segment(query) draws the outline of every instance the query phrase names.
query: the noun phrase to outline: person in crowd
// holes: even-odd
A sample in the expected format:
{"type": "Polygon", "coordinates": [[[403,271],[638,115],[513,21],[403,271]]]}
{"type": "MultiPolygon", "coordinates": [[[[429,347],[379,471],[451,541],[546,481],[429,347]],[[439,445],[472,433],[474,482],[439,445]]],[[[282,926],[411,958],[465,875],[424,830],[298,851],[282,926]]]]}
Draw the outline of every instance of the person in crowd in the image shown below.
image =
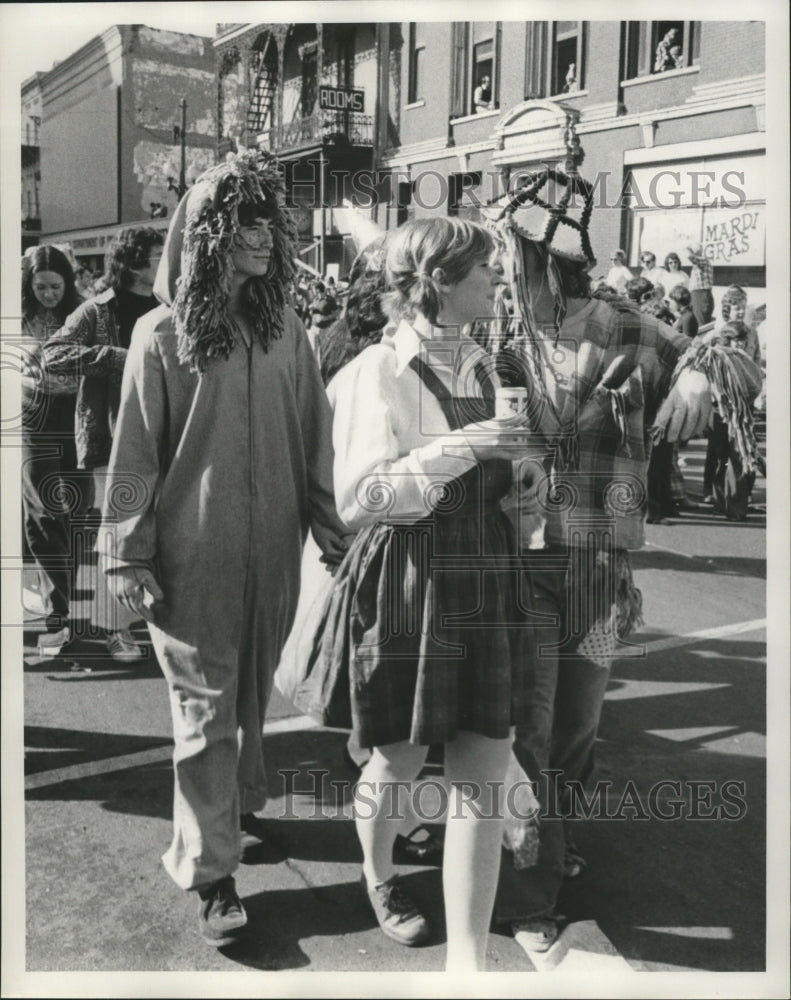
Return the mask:
{"type": "Polygon", "coordinates": [[[409,222],[393,233],[386,253],[387,309],[397,326],[386,331],[379,344],[367,347],[335,377],[344,381],[337,393],[333,430],[336,498],[341,517],[357,534],[340,569],[329,601],[317,673],[317,715],[351,726],[360,746],[373,748],[360,783],[373,807],[357,810],[356,825],[363,852],[362,884],[383,932],[400,943],[414,946],[430,938],[431,928],[395,874],[391,852],[402,821],[386,804],[395,783],[413,782],[425,762],[429,746],[444,743],[445,776],[450,788],[443,869],[449,971],[483,970],[486,944],[499,864],[503,820],[498,783],[505,778],[511,742],[510,727],[526,717],[528,686],[524,647],[526,630],[517,626],[517,574],[499,569],[481,574],[478,559],[509,562],[516,554],[512,527],[499,502],[513,487],[515,442],[525,419],[491,420],[496,379],[488,357],[463,330],[476,319],[491,314],[500,273],[490,265],[493,239],[484,228],[467,220],[436,218],[409,222]],[[457,568],[450,575],[434,568],[434,560],[452,556],[457,568]]]}
{"type": "Polygon", "coordinates": [[[671,319],[671,323],[673,317],[665,303],[665,286],[659,283],[655,283],[653,289],[653,297],[657,306],[662,308],[665,314],[670,315],[671,319]]]}
{"type": "MultiPolygon", "coordinates": [[[[681,470],[678,466],[678,442],[662,441],[655,442],[651,450],[646,481],[648,488],[648,513],[646,520],[648,524],[666,524],[669,517],[679,517],[681,504],[686,505],[686,491],[681,470]]],[[[664,302],[664,290],[661,285],[654,285],[653,298],[646,300],[640,307],[640,312],[676,329],[674,313],[664,302]]]]}
{"type": "Polygon", "coordinates": [[[602,279],[596,286],[592,286],[591,297],[605,301],[622,300],[625,296],[609,285],[602,279]]]}
{"type": "Polygon", "coordinates": [[[650,281],[653,286],[661,285],[663,290],[669,286],[669,277],[667,271],[662,267],[657,264],[656,257],[652,251],[642,251],[640,255],[640,261],[642,265],[640,276],[650,281]]]}
{"type": "Polygon", "coordinates": [[[327,293],[326,284],[322,281],[317,281],[312,299],[309,304],[310,324],[308,331],[309,340],[314,352],[319,358],[319,343],[321,332],[329,327],[334,321],[337,316],[337,301],[327,293]]]}
{"type": "Polygon", "coordinates": [[[657,73],[679,68],[683,61],[681,48],[678,42],[678,29],[670,28],[659,42],[657,46],[653,72],[657,73]]]}
{"type": "MultiPolygon", "coordinates": [[[[120,231],[108,247],[102,284],[105,290],[83,304],[69,316],[62,328],[44,347],[44,356],[50,372],[78,379],[76,414],[77,457],[79,468],[92,471],[95,506],[102,508],[113,433],[118,412],[122,376],[133,329],[136,321],[159,304],[152,292],[164,240],[161,232],[149,227],[130,227],[120,231]]],[[[109,598],[101,561],[94,583],[92,624],[105,634],[107,647],[112,657],[119,662],[135,662],[145,658],[145,651],[135,639],[129,627],[140,617],[130,618],[129,612],[109,598]]]]}
{"type": "Polygon", "coordinates": [[[688,287],[689,281],[689,277],[682,268],[679,254],[672,252],[666,255],[664,263],[664,268],[669,275],[668,290],[680,284],[688,287]]]}
{"type": "Polygon", "coordinates": [[[548,616],[549,623],[535,628],[538,655],[533,670],[528,722],[517,726],[514,752],[528,778],[537,783],[542,817],[525,820],[524,844],[538,843],[522,856],[515,850],[513,868],[502,874],[495,907],[496,921],[510,924],[524,947],[546,951],[558,937],[560,922],[555,906],[564,874],[575,875],[584,865],[558,815],[568,814],[568,781],[584,781],[592,774],[594,748],[610,667],[620,642],[641,620],[641,597],[633,581],[628,551],[643,546],[649,428],[673,440],[699,434],[708,422],[711,402],[706,376],[687,372],[671,386],[675,367],[688,339],[623,301],[608,302],[590,297],[588,271],[595,263],[587,229],[594,189],[578,175],[574,147],[567,142],[566,181],[548,168],[531,177],[499,210],[493,222],[505,246],[508,279],[522,334],[525,384],[536,402],[529,404],[530,428],[549,443],[543,474],[534,478],[533,501],[524,503],[519,520],[530,586],[529,607],[548,616]],[[573,190],[544,208],[546,178],[573,190]],[[536,515],[544,522],[544,548],[540,548],[533,529],[536,515]]]}
{"type": "Polygon", "coordinates": [[[749,343],[749,328],[739,320],[731,319],[698,340],[698,352],[703,355],[716,346],[723,346],[741,355],[743,361],[736,372],[729,372],[727,378],[723,378],[721,366],[716,373],[718,377],[714,387],[715,411],[709,437],[705,472],[706,484],[711,490],[711,502],[717,511],[724,514],[728,520],[744,521],[749,509],[749,500],[754,484],[757,470],[764,466],[755,438],[752,407],[761,389],[764,378],[759,361],[754,360],[753,352],[749,343]]]}
{"type": "Polygon", "coordinates": [[[352,266],[343,314],[330,326],[321,332],[319,339],[320,369],[324,383],[328,386],[336,374],[366,347],[379,342],[388,320],[383,310],[381,299],[385,291],[384,276],[384,239],[378,241],[381,250],[378,254],[369,246],[358,257],[352,266]],[[371,262],[376,256],[376,263],[371,262]]]}
{"type": "Polygon", "coordinates": [[[703,252],[702,244],[698,242],[691,245],[686,248],[689,260],[692,266],[688,285],[692,298],[692,308],[699,325],[706,325],[713,319],[714,303],[712,291],[713,283],[713,266],[703,252]]]}
{"type": "Polygon", "coordinates": [[[691,339],[698,335],[698,322],[691,307],[691,294],[686,286],[680,283],[671,289],[669,296],[670,307],[674,315],[672,324],[675,329],[685,334],[691,339]]]}
{"type": "Polygon", "coordinates": [[[654,317],[660,322],[672,327],[674,323],[675,318],[671,310],[665,303],[664,299],[656,296],[656,290],[662,286],[655,286],[654,291],[654,296],[643,303],[640,307],[641,312],[654,317]]]}
{"type": "MultiPolygon", "coordinates": [[[[724,293],[721,302],[722,319],[728,332],[723,334],[722,329],[709,331],[705,336],[705,340],[721,342],[726,341],[739,348],[755,363],[763,370],[764,366],[763,356],[757,334],[754,329],[743,323],[747,306],[747,294],[740,286],[732,285],[724,293]],[[735,328],[726,327],[732,320],[740,325],[735,328]],[[739,329],[740,335],[734,334],[733,329],[739,329]]],[[[704,466],[703,485],[703,503],[709,505],[716,504],[723,510],[725,505],[722,490],[715,491],[715,477],[718,467],[721,471],[727,467],[728,442],[724,423],[715,415],[714,425],[709,436],[704,466]]],[[[759,399],[763,390],[764,380],[758,394],[759,399]]],[[[741,513],[741,500],[737,504],[741,513]]]]}
{"type": "Polygon", "coordinates": [[[315,359],[303,328],[286,299],[293,275],[296,229],[286,207],[283,178],[276,161],[257,151],[243,151],[205,172],[181,199],[171,222],[154,290],[162,304],[137,322],[127,359],[110,462],[105,518],[114,529],[102,535],[109,579],[118,601],[148,620],[153,646],[169,688],[175,745],[174,838],[162,861],[178,886],[199,895],[199,926],[205,941],[219,947],[237,940],[248,919],[232,878],[245,849],[266,838],[260,812],[267,798],[262,731],[273,676],[296,609],[302,546],[308,527],[329,564],[339,562],[345,549],[344,529],[337,516],[332,489],[331,415],[315,359]]]}
{"type": "MultiPolygon", "coordinates": [[[[691,295],[685,284],[677,284],[670,292],[668,299],[670,313],[669,320],[674,329],[687,335],[691,340],[697,335],[698,329],[697,320],[691,308],[691,295]]],[[[678,513],[683,508],[697,509],[698,505],[688,497],[681,465],[680,447],[683,442],[677,442],[672,445],[672,455],[670,475],[670,496],[664,505],[670,513],[678,513]]],[[[662,448],[663,442],[656,446],[662,448]]]]}
{"type": "Polygon", "coordinates": [[[80,302],[72,268],[66,256],[54,246],[42,245],[31,249],[23,260],[22,277],[22,335],[31,345],[22,358],[22,504],[25,545],[36,566],[36,584],[25,598],[26,608],[45,620],[45,630],[37,639],[39,655],[54,656],[71,640],[69,620],[73,573],[69,514],[80,503],[73,504],[74,495],[79,498],[79,482],[75,477],[77,462],[74,433],[77,380],[49,372],[41,354],[42,349],[80,302]]]}
{"type": "Polygon", "coordinates": [[[721,303],[722,320],[726,324],[733,321],[741,325],[737,329],[744,331],[741,335],[731,339],[735,341],[734,346],[738,346],[751,360],[760,366],[763,362],[763,356],[758,336],[754,328],[746,323],[747,305],[747,294],[741,286],[731,285],[724,291],[721,303]]]}
{"type": "Polygon", "coordinates": [[[621,249],[617,249],[610,255],[611,266],[606,277],[606,284],[612,287],[621,295],[625,295],[627,283],[632,280],[633,276],[631,271],[626,265],[626,257],[625,252],[621,249]]]}
{"type": "Polygon", "coordinates": [[[478,85],[474,88],[473,97],[473,104],[476,113],[484,113],[492,109],[491,79],[489,75],[483,75],[480,79],[478,85]]]}
{"type": "MultiPolygon", "coordinates": [[[[384,263],[386,235],[381,233],[362,247],[350,270],[348,289],[342,316],[322,333],[319,345],[320,369],[333,412],[346,382],[345,369],[354,358],[367,347],[380,342],[389,321],[383,309],[382,300],[386,289],[384,263]]],[[[427,827],[411,806],[411,798],[406,796],[404,802],[404,817],[400,831],[395,838],[393,857],[398,863],[438,865],[442,862],[443,840],[427,827]]],[[[346,763],[358,773],[371,757],[371,749],[360,747],[353,733],[348,738],[344,756],[346,763]]],[[[319,581],[322,575],[316,572],[316,562],[320,557],[319,551],[308,538],[303,557],[303,580],[319,581]]],[[[300,666],[289,659],[284,667],[282,661],[275,679],[283,693],[293,701],[296,695],[295,679],[283,676],[283,671],[300,666]]],[[[300,596],[300,606],[309,608],[316,596],[303,589],[300,596]]],[[[300,617],[298,609],[294,630],[299,627],[300,617]]]]}
{"type": "Polygon", "coordinates": [[[646,278],[641,276],[629,280],[626,285],[625,290],[626,299],[639,307],[655,300],[653,283],[646,278]]]}
{"type": "Polygon", "coordinates": [[[82,298],[86,300],[92,297],[93,293],[93,275],[89,268],[83,266],[79,266],[75,272],[75,283],[78,291],[82,298]]]}

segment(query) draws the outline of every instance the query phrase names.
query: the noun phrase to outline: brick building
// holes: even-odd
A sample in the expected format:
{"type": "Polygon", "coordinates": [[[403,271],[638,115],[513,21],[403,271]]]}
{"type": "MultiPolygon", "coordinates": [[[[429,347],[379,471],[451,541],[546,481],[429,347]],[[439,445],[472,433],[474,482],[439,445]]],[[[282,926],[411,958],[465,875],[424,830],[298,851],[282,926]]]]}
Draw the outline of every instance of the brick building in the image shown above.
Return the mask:
{"type": "Polygon", "coordinates": [[[392,224],[407,215],[478,214],[478,205],[515,183],[520,172],[563,160],[562,132],[567,114],[572,114],[586,155],[581,171],[598,189],[591,229],[593,247],[599,262],[592,274],[607,273],[610,250],[623,246],[631,266],[637,268],[641,249],[653,250],[661,263],[666,253],[676,250],[686,266],[685,246],[700,240],[714,264],[717,287],[737,282],[753,289],[751,300],[762,299],[765,282],[765,31],[763,22],[593,22],[499,22],[399,24],[389,30],[390,51],[396,60],[398,98],[390,131],[398,143],[381,151],[379,166],[392,174],[391,190],[401,196],[378,210],[385,224],[392,224]],[[659,44],[674,28],[672,65],[662,70],[656,62],[659,44]],[[486,76],[489,81],[488,107],[477,103],[475,89],[486,76]]]}
{"type": "Polygon", "coordinates": [[[180,100],[186,99],[185,170],[187,183],[215,162],[216,138],[214,57],[210,38],[152,29],[142,25],[121,25],[108,28],[40,78],[42,101],[40,137],[41,177],[41,242],[70,244],[78,260],[97,270],[102,266],[104,248],[122,225],[145,225],[164,228],[176,202],[181,165],[180,100]]]}
{"type": "MultiPolygon", "coordinates": [[[[324,233],[324,260],[345,263],[350,251],[341,249],[342,214],[334,211],[345,195],[367,207],[385,229],[414,216],[455,213],[477,216],[480,203],[501,194],[523,171],[563,159],[562,130],[570,113],[586,153],[582,173],[597,186],[597,205],[590,232],[599,262],[593,274],[606,273],[612,248],[626,248],[629,264],[637,269],[640,249],[650,248],[660,260],[674,249],[686,264],[685,245],[701,240],[714,263],[717,287],[736,281],[756,290],[750,297],[760,297],[765,286],[765,31],[763,22],[569,22],[488,22],[478,21],[340,25],[223,25],[214,43],[219,57],[218,115],[221,152],[234,141],[276,147],[282,157],[323,178],[301,201],[303,245],[324,233]],[[321,84],[364,93],[365,119],[333,115],[318,105],[321,84]],[[334,176],[352,168],[364,175],[370,163],[376,170],[375,183],[334,183],[334,176]],[[657,64],[658,48],[671,31],[664,68],[657,64]]],[[[292,176],[289,190],[300,188],[292,176]]]]}

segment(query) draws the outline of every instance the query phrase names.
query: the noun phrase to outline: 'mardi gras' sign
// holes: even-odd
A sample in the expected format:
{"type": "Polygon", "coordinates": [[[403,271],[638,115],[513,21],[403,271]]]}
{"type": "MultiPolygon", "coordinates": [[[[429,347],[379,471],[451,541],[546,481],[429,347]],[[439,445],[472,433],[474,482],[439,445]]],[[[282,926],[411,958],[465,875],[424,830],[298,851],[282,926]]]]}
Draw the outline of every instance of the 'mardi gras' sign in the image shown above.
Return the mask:
{"type": "Polygon", "coordinates": [[[731,209],[708,209],[704,211],[702,240],[705,254],[714,265],[762,265],[765,261],[765,206],[755,206],[738,212],[731,209]]]}

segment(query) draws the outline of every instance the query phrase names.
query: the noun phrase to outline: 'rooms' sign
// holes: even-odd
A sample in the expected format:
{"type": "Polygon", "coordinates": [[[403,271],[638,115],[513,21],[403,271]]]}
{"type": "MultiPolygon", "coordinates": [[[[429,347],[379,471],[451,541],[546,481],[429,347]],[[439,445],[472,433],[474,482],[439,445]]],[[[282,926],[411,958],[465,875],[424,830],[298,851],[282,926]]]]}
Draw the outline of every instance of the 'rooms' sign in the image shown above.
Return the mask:
{"type": "Polygon", "coordinates": [[[321,110],[334,110],[358,112],[364,112],[364,90],[349,90],[320,86],[319,91],[319,106],[321,110]]]}

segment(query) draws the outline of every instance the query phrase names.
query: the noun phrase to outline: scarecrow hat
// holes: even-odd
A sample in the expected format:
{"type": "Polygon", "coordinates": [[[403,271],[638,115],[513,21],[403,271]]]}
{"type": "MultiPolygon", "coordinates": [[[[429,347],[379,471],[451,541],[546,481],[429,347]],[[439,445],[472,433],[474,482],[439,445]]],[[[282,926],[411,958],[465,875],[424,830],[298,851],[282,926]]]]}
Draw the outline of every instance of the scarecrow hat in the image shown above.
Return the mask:
{"type": "Polygon", "coordinates": [[[592,267],[596,262],[591,245],[588,229],[593,206],[593,187],[579,175],[578,168],[584,158],[584,152],[575,131],[573,117],[567,114],[564,135],[566,149],[565,170],[554,166],[547,166],[526,174],[518,188],[496,204],[499,211],[487,213],[498,229],[504,221],[518,235],[532,242],[543,244],[551,254],[592,267]]]}
{"type": "Polygon", "coordinates": [[[247,279],[244,307],[254,334],[265,350],[282,335],[290,283],[295,273],[295,224],[285,204],[285,185],[276,159],[260,151],[244,149],[206,171],[184,195],[172,217],[154,287],[156,298],[170,307],[178,341],[178,358],[195,372],[203,373],[214,358],[227,358],[240,338],[229,308],[234,240],[240,229],[239,207],[251,204],[271,221],[273,240],[271,262],[266,276],[247,279]]]}

